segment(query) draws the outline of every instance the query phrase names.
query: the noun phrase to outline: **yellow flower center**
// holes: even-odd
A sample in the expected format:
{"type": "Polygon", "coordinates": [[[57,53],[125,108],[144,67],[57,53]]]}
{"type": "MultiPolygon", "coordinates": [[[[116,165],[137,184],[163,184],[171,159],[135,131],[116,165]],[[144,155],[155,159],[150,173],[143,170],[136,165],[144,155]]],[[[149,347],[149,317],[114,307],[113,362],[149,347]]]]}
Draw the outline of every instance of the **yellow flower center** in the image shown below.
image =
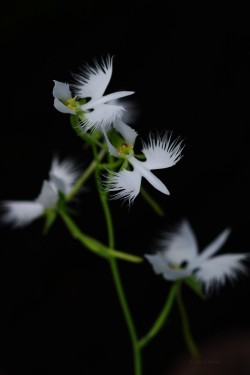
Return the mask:
{"type": "Polygon", "coordinates": [[[78,101],[75,99],[78,97],[74,96],[76,97],[71,98],[66,101],[66,105],[69,109],[74,110],[74,111],[78,109],[78,101]]]}
{"type": "Polygon", "coordinates": [[[179,265],[175,264],[171,264],[170,267],[172,269],[177,270],[175,269],[179,269],[183,268],[179,265]]]}
{"type": "Polygon", "coordinates": [[[179,264],[177,264],[173,263],[169,265],[170,268],[175,270],[180,269],[185,269],[187,266],[188,262],[187,261],[183,261],[179,264]]]}
{"type": "Polygon", "coordinates": [[[118,147],[118,152],[122,155],[134,154],[133,153],[133,145],[124,143],[125,144],[123,144],[119,146],[118,147]]]}

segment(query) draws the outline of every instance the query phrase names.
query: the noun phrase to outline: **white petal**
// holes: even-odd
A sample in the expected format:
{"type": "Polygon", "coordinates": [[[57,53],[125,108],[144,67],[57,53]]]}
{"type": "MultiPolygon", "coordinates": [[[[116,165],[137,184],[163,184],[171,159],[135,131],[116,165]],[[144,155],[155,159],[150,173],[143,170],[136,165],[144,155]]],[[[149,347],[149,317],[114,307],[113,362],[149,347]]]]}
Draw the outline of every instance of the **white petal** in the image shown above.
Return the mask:
{"type": "Polygon", "coordinates": [[[166,132],[163,137],[150,135],[149,142],[148,144],[143,143],[143,147],[142,151],[146,157],[145,166],[146,168],[151,170],[156,169],[161,169],[170,167],[176,164],[182,157],[181,153],[183,149],[182,141],[178,138],[171,142],[171,133],[166,132]]]}
{"type": "Polygon", "coordinates": [[[112,144],[109,140],[107,134],[105,127],[103,130],[103,134],[105,138],[109,151],[110,155],[114,156],[119,158],[120,156],[119,152],[118,151],[112,144]]]}
{"type": "Polygon", "coordinates": [[[6,224],[10,224],[16,227],[21,227],[25,226],[29,224],[43,214],[44,208],[40,203],[32,201],[3,201],[2,205],[4,212],[1,216],[1,221],[6,224]]]}
{"type": "Polygon", "coordinates": [[[65,105],[59,100],[56,97],[54,100],[54,106],[59,112],[64,113],[71,114],[75,114],[75,111],[71,109],[65,105]]]}
{"type": "Polygon", "coordinates": [[[184,262],[189,262],[197,256],[198,248],[197,242],[193,231],[190,225],[187,220],[182,220],[180,224],[177,226],[173,232],[163,232],[161,238],[155,242],[157,247],[158,245],[158,249],[163,252],[165,258],[169,264],[180,265],[184,262]]]}
{"type": "Polygon", "coordinates": [[[143,177],[155,188],[159,191],[167,195],[171,194],[169,192],[169,191],[166,186],[162,183],[158,177],[157,177],[150,171],[145,168],[145,162],[140,161],[138,160],[134,157],[130,155],[128,157],[129,162],[133,165],[134,168],[138,170],[143,177]]]}
{"type": "Polygon", "coordinates": [[[144,255],[147,260],[149,261],[152,266],[155,273],[158,274],[162,274],[165,270],[165,269],[169,267],[169,265],[164,256],[161,252],[158,252],[152,255],[148,254],[146,254],[144,255]]]}
{"type": "Polygon", "coordinates": [[[107,129],[113,124],[117,117],[120,117],[122,112],[125,108],[121,107],[105,104],[101,104],[92,111],[85,114],[84,113],[84,117],[81,121],[82,130],[85,131],[92,129],[93,131],[98,130],[102,130],[107,129]]]}
{"type": "Polygon", "coordinates": [[[59,100],[61,101],[65,101],[66,102],[67,100],[72,98],[72,96],[69,85],[68,83],[65,83],[54,80],[53,96],[59,100]]]}
{"type": "Polygon", "coordinates": [[[58,199],[58,195],[56,191],[54,186],[49,182],[45,180],[42,187],[41,192],[34,202],[36,202],[40,204],[45,208],[51,208],[55,207],[56,204],[58,199]]]}
{"type": "Polygon", "coordinates": [[[127,124],[132,124],[136,123],[138,118],[141,113],[141,111],[138,107],[137,103],[133,100],[129,99],[131,98],[125,97],[127,98],[117,99],[109,102],[109,104],[116,105],[122,105],[125,109],[125,110],[122,115],[121,119],[127,124]]]}
{"type": "Polygon", "coordinates": [[[114,104],[115,100],[115,99],[119,99],[133,94],[135,92],[131,91],[119,91],[121,92],[117,92],[106,95],[98,99],[93,99],[89,101],[85,104],[81,105],[81,107],[83,111],[91,109],[93,109],[97,106],[101,104],[104,104],[109,103],[112,105],[116,105],[118,104],[114,104]]]}
{"type": "MultiPolygon", "coordinates": [[[[137,136],[137,132],[122,121],[118,118],[117,117],[114,123],[114,128],[121,134],[124,139],[126,143],[133,145],[137,136]]],[[[120,155],[116,148],[113,146],[109,140],[106,132],[104,128],[103,131],[107,144],[109,151],[111,155],[116,157],[120,157],[120,155]]]]}
{"type": "Polygon", "coordinates": [[[156,274],[162,274],[163,278],[167,280],[172,280],[170,281],[181,279],[190,275],[191,271],[188,269],[174,269],[169,267],[169,263],[166,260],[163,253],[159,252],[155,253],[157,254],[151,255],[144,255],[146,259],[150,262],[156,274]]]}
{"type": "Polygon", "coordinates": [[[117,118],[114,124],[114,128],[122,135],[127,144],[132,144],[130,145],[134,146],[135,141],[138,134],[136,131],[122,121],[121,119],[117,118]]]}
{"type": "Polygon", "coordinates": [[[245,254],[226,254],[228,255],[217,256],[211,259],[207,260],[200,265],[198,269],[195,273],[195,277],[203,283],[205,288],[207,292],[212,289],[224,285],[227,280],[231,281],[237,278],[238,274],[246,272],[246,267],[241,261],[245,259],[249,255],[245,254]]]}
{"type": "Polygon", "coordinates": [[[111,196],[111,199],[120,199],[127,200],[130,205],[134,200],[140,191],[141,181],[141,175],[138,171],[134,170],[134,171],[123,170],[117,173],[115,172],[110,173],[109,178],[106,183],[106,190],[112,193],[117,192],[111,196]]]}
{"type": "Polygon", "coordinates": [[[164,279],[173,281],[176,280],[182,279],[187,277],[191,275],[191,271],[189,268],[175,269],[168,267],[168,269],[167,267],[163,273],[163,275],[164,279]]]}
{"type": "Polygon", "coordinates": [[[58,156],[54,156],[49,174],[50,177],[50,181],[55,185],[56,189],[63,193],[65,195],[69,193],[80,174],[80,172],[74,163],[72,159],[66,159],[59,162],[58,156]]]}
{"type": "Polygon", "coordinates": [[[205,248],[201,254],[196,258],[192,264],[192,267],[196,267],[200,265],[203,261],[209,258],[217,252],[218,252],[221,247],[223,246],[231,232],[232,231],[228,228],[227,228],[218,236],[206,247],[205,248]]]}
{"type": "Polygon", "coordinates": [[[110,81],[112,74],[112,62],[113,58],[109,56],[106,59],[101,61],[101,65],[95,62],[93,66],[86,64],[82,67],[79,74],[74,74],[73,76],[75,79],[75,83],[71,85],[72,90],[74,94],[81,98],[86,98],[90,97],[92,99],[97,99],[101,97],[104,93],[110,81]]]}

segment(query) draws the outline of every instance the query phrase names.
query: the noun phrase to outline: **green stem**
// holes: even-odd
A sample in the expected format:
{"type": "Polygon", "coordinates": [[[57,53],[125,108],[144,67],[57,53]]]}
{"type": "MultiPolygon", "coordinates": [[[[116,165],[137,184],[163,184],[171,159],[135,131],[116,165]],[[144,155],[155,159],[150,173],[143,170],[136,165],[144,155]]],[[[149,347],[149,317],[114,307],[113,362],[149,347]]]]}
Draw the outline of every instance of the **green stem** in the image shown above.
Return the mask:
{"type": "MultiPolygon", "coordinates": [[[[79,190],[90,176],[94,171],[97,166],[97,164],[96,160],[93,160],[91,163],[74,185],[71,190],[65,198],[67,202],[68,201],[71,200],[77,193],[79,190]]],[[[106,153],[106,152],[103,148],[98,155],[99,160],[102,160],[106,153]]]]}
{"type": "Polygon", "coordinates": [[[80,135],[82,139],[91,145],[95,145],[100,147],[101,149],[105,149],[107,152],[108,148],[106,144],[101,142],[96,138],[95,138],[87,133],[82,132],[80,135]]]}
{"type": "Polygon", "coordinates": [[[105,150],[108,150],[106,143],[103,143],[98,140],[99,137],[97,138],[94,136],[85,132],[82,130],[80,125],[79,124],[79,119],[77,115],[71,115],[70,118],[70,122],[73,129],[80,138],[87,142],[88,146],[92,145],[96,145],[100,147],[101,149],[105,148],[105,150]]]}
{"type": "Polygon", "coordinates": [[[171,310],[178,291],[178,284],[174,283],[172,286],[168,295],[165,303],[159,315],[155,321],[151,328],[145,336],[140,339],[139,344],[141,348],[145,347],[159,332],[163,326],[171,310]]]}
{"type": "Polygon", "coordinates": [[[162,217],[166,215],[165,214],[161,207],[159,205],[149,194],[141,185],[140,193],[141,193],[143,197],[156,213],[157,214],[162,217]]]}
{"type": "Polygon", "coordinates": [[[198,358],[199,357],[199,353],[196,345],[192,336],[188,317],[184,304],[182,297],[181,290],[181,284],[178,289],[177,298],[177,303],[180,313],[182,324],[183,333],[185,341],[190,353],[194,358],[198,358]]]}
{"type": "Polygon", "coordinates": [[[122,159],[118,159],[117,161],[109,163],[103,163],[99,165],[100,170],[101,168],[104,169],[114,169],[120,166],[122,163],[123,162],[122,159]]]}
{"type": "Polygon", "coordinates": [[[134,255],[121,252],[108,247],[103,244],[95,239],[83,233],[74,222],[71,217],[67,215],[64,211],[59,211],[60,215],[70,232],[73,238],[77,239],[79,241],[87,248],[97,254],[103,257],[110,259],[114,257],[124,260],[137,263],[143,261],[143,259],[134,255]]]}
{"type": "MultiPolygon", "coordinates": [[[[120,303],[128,329],[133,350],[134,364],[134,375],[142,375],[142,370],[141,351],[138,342],[137,334],[130,310],[127,301],[123,287],[117,263],[114,258],[110,258],[109,261],[114,282],[120,303]]],[[[100,184],[99,176],[96,169],[96,180],[98,188],[99,194],[105,217],[106,221],[108,236],[108,243],[110,247],[114,247],[114,241],[115,243],[114,235],[113,224],[111,215],[105,192],[102,191],[100,184]]],[[[95,147],[93,147],[95,158],[97,161],[97,155],[95,147]]]]}

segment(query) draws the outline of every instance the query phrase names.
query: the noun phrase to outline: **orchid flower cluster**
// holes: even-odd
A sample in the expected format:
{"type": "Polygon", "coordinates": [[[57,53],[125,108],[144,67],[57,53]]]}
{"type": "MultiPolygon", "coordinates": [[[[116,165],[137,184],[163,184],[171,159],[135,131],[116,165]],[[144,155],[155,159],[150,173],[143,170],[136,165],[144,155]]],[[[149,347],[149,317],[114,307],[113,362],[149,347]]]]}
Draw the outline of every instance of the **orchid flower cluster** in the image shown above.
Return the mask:
{"type": "Polygon", "coordinates": [[[53,158],[48,177],[43,183],[41,191],[35,199],[28,201],[2,201],[1,223],[11,225],[15,228],[24,227],[41,217],[45,219],[45,234],[51,228],[56,218],[60,217],[73,237],[80,241],[83,247],[104,258],[109,262],[116,290],[127,325],[133,351],[134,367],[134,375],[143,375],[142,350],[159,332],[163,327],[175,301],[179,307],[181,319],[185,322],[183,329],[184,338],[191,355],[198,357],[199,353],[188,324],[187,313],[182,298],[181,287],[184,283],[203,299],[216,288],[222,287],[229,280],[237,279],[238,275],[248,272],[244,261],[249,257],[247,253],[215,255],[224,245],[230,235],[230,227],[224,230],[200,253],[196,237],[187,219],[182,219],[173,231],[163,231],[160,238],[155,241],[155,246],[150,254],[146,254],[142,257],[115,249],[115,238],[109,200],[116,199],[126,202],[130,208],[140,193],[156,214],[163,215],[162,209],[142,185],[143,178],[162,194],[169,195],[170,193],[164,182],[153,173],[154,170],[171,168],[182,159],[184,146],[183,141],[180,137],[174,139],[170,130],[162,134],[150,132],[147,142],[142,141],[142,147],[139,152],[135,149],[138,132],[125,122],[127,112],[126,103],[123,98],[133,95],[134,91],[121,91],[105,94],[112,76],[113,58],[109,56],[99,63],[95,60],[89,65],[85,64],[78,74],[73,74],[73,83],[54,81],[53,95],[55,109],[64,114],[69,115],[72,128],[92,152],[93,160],[83,172],[71,158],[60,161],[58,155],[53,158]],[[153,271],[172,284],[165,304],[146,334],[142,338],[138,335],[125,293],[117,264],[117,259],[141,265],[145,259],[152,267],[153,271]],[[105,244],[83,232],[74,221],[70,207],[71,202],[91,176],[95,177],[96,184],[107,225],[108,244],[105,244]]]}

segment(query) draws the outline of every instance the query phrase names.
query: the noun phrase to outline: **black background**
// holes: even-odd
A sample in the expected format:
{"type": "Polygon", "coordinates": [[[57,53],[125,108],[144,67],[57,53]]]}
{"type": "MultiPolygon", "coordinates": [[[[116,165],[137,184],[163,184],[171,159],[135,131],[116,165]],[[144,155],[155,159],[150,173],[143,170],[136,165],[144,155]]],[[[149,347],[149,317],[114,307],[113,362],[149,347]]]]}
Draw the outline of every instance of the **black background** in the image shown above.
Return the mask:
{"type": "MultiPolygon", "coordinates": [[[[132,1],[110,3],[106,2],[33,1],[23,0],[1,5],[1,127],[0,149],[1,200],[33,199],[38,195],[42,182],[46,178],[54,151],[58,151],[62,158],[72,156],[85,167],[90,160],[82,142],[71,129],[68,116],[57,112],[53,106],[53,79],[67,82],[84,62],[110,54],[114,56],[114,71],[109,90],[134,90],[133,100],[136,110],[135,121],[132,125],[145,141],[149,131],[168,129],[185,140],[184,158],[174,167],[157,173],[172,194],[167,197],[145,185],[166,211],[166,219],[157,218],[140,196],[130,210],[119,202],[111,202],[116,238],[116,248],[140,255],[153,251],[151,243],[158,230],[175,223],[183,217],[188,218],[197,236],[201,249],[226,227],[232,227],[232,233],[221,252],[249,252],[249,143],[250,27],[247,9],[240,5],[180,2],[132,1]]],[[[5,375],[96,374],[132,374],[132,355],[128,335],[114,288],[108,264],[90,253],[70,237],[62,222],[58,220],[46,238],[41,234],[43,222],[39,220],[25,229],[14,231],[6,227],[1,227],[0,272],[0,369],[5,375]]],[[[228,284],[204,303],[186,289],[185,299],[195,339],[201,348],[211,339],[223,338],[236,332],[249,332],[249,278],[242,277],[233,285],[228,284]]],[[[154,274],[148,263],[136,265],[119,262],[122,278],[139,335],[143,335],[159,312],[168,292],[170,284],[154,274]]],[[[174,363],[179,362],[186,351],[181,334],[178,312],[174,309],[167,324],[156,339],[143,351],[144,375],[166,374],[174,363]]],[[[92,179],[85,193],[81,194],[77,207],[79,212],[76,220],[85,232],[107,242],[105,223],[92,179]]]]}

